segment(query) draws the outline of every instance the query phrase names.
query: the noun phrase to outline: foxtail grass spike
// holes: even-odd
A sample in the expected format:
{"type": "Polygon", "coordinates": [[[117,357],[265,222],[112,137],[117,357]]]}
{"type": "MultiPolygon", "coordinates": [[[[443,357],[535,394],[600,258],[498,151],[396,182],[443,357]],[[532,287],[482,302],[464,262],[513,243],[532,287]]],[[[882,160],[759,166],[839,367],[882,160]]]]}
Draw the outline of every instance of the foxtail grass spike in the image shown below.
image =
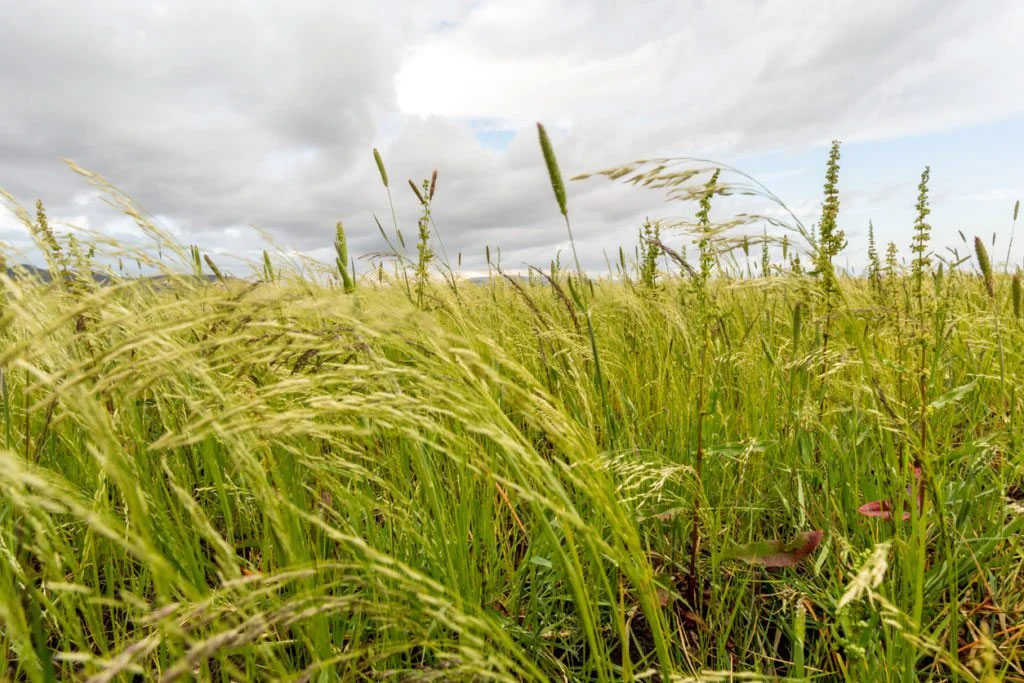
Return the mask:
{"type": "Polygon", "coordinates": [[[378,169],[384,187],[388,188],[389,186],[387,173],[381,156],[377,148],[373,148],[373,153],[374,159],[378,169]]]}
{"type": "Polygon", "coordinates": [[[419,189],[413,181],[410,178],[408,181],[409,185],[416,196],[421,205],[425,205],[426,203],[424,197],[419,189]]]}
{"type": "Polygon", "coordinates": [[[226,281],[224,277],[221,272],[212,259],[208,254],[204,254],[203,257],[207,264],[210,268],[212,272],[219,281],[226,284],[226,281]]]}
{"type": "Polygon", "coordinates": [[[549,175],[550,180],[560,211],[564,216],[567,215],[567,205],[566,192],[554,151],[547,133],[543,125],[538,122],[537,125],[542,152],[549,175]]]}
{"type": "Polygon", "coordinates": [[[987,249],[980,237],[976,236],[974,241],[975,251],[979,268],[982,274],[986,290],[990,297],[994,297],[994,277],[987,249]]]}

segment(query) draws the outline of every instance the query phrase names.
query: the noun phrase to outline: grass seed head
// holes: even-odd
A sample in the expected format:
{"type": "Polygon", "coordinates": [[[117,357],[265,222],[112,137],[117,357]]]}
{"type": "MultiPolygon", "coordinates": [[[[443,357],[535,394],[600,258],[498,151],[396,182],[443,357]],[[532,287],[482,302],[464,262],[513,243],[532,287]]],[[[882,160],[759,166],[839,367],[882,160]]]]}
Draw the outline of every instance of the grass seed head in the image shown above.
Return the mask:
{"type": "Polygon", "coordinates": [[[409,185],[419,201],[421,205],[425,205],[426,201],[423,195],[419,189],[411,179],[408,181],[409,185]]]}
{"type": "Polygon", "coordinates": [[[994,279],[993,272],[987,249],[980,237],[976,236],[974,242],[976,256],[978,261],[978,265],[983,277],[987,293],[990,297],[994,297],[994,279]]]}
{"type": "Polygon", "coordinates": [[[567,204],[565,188],[554,152],[549,138],[543,125],[538,122],[537,124],[540,144],[552,187],[561,213],[567,216],[567,204]]]}
{"type": "Polygon", "coordinates": [[[1022,289],[1021,274],[1019,273],[1015,273],[1011,281],[1011,297],[1013,313],[1015,318],[1021,318],[1022,302],[1022,296],[1024,296],[1022,289]]]}
{"type": "Polygon", "coordinates": [[[379,171],[382,183],[386,189],[389,186],[387,173],[381,156],[377,148],[373,148],[373,155],[379,171]]]}

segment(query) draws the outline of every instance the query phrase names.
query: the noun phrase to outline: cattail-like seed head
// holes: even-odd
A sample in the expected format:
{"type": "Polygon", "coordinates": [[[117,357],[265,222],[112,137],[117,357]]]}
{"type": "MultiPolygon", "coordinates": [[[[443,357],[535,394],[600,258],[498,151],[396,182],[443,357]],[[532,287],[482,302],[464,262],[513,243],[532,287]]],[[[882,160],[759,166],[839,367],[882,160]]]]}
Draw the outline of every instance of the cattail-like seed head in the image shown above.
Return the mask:
{"type": "Polygon", "coordinates": [[[977,260],[985,283],[986,290],[990,297],[994,297],[994,278],[992,269],[987,250],[982,240],[976,236],[974,243],[977,260]]]}
{"type": "Polygon", "coordinates": [[[410,179],[408,182],[413,191],[422,205],[426,203],[426,202],[421,192],[417,187],[414,182],[410,179]]]}
{"type": "Polygon", "coordinates": [[[549,138],[543,125],[538,122],[537,124],[541,149],[549,175],[551,184],[561,213],[567,216],[567,204],[565,188],[553,149],[549,138]]]}
{"type": "Polygon", "coordinates": [[[1016,221],[1018,217],[1020,205],[1020,200],[1016,200],[1014,207],[1013,216],[1013,220],[1016,221]]]}
{"type": "Polygon", "coordinates": [[[432,175],[429,188],[428,197],[432,201],[435,192],[438,172],[437,169],[433,169],[432,175]]]}
{"type": "Polygon", "coordinates": [[[1024,292],[1022,289],[1021,275],[1019,272],[1014,274],[1011,283],[1011,297],[1013,313],[1016,318],[1020,318],[1022,310],[1022,297],[1024,297],[1024,292]]]}
{"type": "Polygon", "coordinates": [[[382,182],[385,188],[388,188],[388,176],[381,156],[377,148],[373,148],[373,155],[379,171],[382,182]]]}

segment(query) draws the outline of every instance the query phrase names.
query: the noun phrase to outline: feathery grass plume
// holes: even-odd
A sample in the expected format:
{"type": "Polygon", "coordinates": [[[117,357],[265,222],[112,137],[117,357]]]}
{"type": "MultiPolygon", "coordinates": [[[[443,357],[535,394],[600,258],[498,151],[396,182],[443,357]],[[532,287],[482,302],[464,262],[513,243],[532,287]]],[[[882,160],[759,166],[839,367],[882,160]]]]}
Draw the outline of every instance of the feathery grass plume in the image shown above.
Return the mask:
{"type": "Polygon", "coordinates": [[[354,263],[352,266],[352,272],[349,272],[349,257],[346,237],[342,221],[336,222],[336,237],[334,242],[334,246],[336,251],[336,265],[338,272],[343,284],[343,289],[345,293],[351,293],[355,290],[354,271],[354,263]]]}
{"type": "Polygon", "coordinates": [[[994,277],[992,268],[987,249],[980,237],[976,236],[974,240],[975,253],[978,262],[978,266],[982,276],[986,291],[991,298],[995,297],[994,277]]]}
{"type": "Polygon", "coordinates": [[[428,195],[428,199],[432,201],[435,192],[438,174],[437,169],[434,169],[431,178],[430,182],[428,195]]]}
{"type": "Polygon", "coordinates": [[[1012,308],[1015,318],[1020,318],[1022,310],[1022,285],[1020,272],[1018,272],[1013,275],[1011,282],[1011,296],[1012,308]]]}
{"type": "Polygon", "coordinates": [[[210,254],[204,254],[203,257],[205,261],[210,268],[212,272],[215,276],[222,284],[226,284],[226,280],[217,266],[209,255],[210,254]]]}
{"type": "Polygon", "coordinates": [[[382,183],[385,188],[389,188],[388,176],[381,156],[377,148],[373,148],[373,156],[381,178],[382,183]]]}

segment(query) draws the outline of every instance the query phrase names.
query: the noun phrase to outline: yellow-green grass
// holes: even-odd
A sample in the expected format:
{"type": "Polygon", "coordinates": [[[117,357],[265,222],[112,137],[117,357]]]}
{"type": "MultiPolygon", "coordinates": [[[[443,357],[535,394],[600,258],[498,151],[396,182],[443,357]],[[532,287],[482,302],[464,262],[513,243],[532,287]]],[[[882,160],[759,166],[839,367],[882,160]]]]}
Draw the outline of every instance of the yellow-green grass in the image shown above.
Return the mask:
{"type": "MultiPolygon", "coordinates": [[[[364,680],[637,680],[704,679],[987,680],[1024,678],[1024,471],[1019,383],[1024,373],[1019,279],[961,262],[939,271],[927,258],[927,175],[922,177],[914,268],[906,275],[876,257],[871,278],[851,278],[830,266],[844,239],[836,230],[825,254],[804,230],[806,274],[792,260],[745,278],[730,253],[748,241],[730,236],[743,222],[711,224],[710,199],[730,186],[687,172],[696,182],[685,198],[701,202],[697,267],[666,271],[644,243],[643,263],[620,262],[619,277],[587,280],[581,268],[524,279],[495,277],[480,285],[461,280],[446,259],[439,273],[429,270],[430,213],[421,219],[418,263],[390,253],[398,265],[357,274],[337,228],[338,278],[317,277],[307,263],[265,259],[252,279],[201,278],[213,260],[173,243],[109,185],[103,188],[159,243],[159,256],[96,240],[97,260],[81,246],[60,246],[43,213],[19,212],[59,276],[54,283],[0,276],[0,657],[11,680],[364,680]],[[171,275],[161,280],[110,275],[103,286],[74,274],[131,256],[171,275]]],[[[569,215],[550,142],[545,150],[560,212],[569,215]]],[[[681,237],[668,226],[657,226],[658,249],[681,237]]]]}

